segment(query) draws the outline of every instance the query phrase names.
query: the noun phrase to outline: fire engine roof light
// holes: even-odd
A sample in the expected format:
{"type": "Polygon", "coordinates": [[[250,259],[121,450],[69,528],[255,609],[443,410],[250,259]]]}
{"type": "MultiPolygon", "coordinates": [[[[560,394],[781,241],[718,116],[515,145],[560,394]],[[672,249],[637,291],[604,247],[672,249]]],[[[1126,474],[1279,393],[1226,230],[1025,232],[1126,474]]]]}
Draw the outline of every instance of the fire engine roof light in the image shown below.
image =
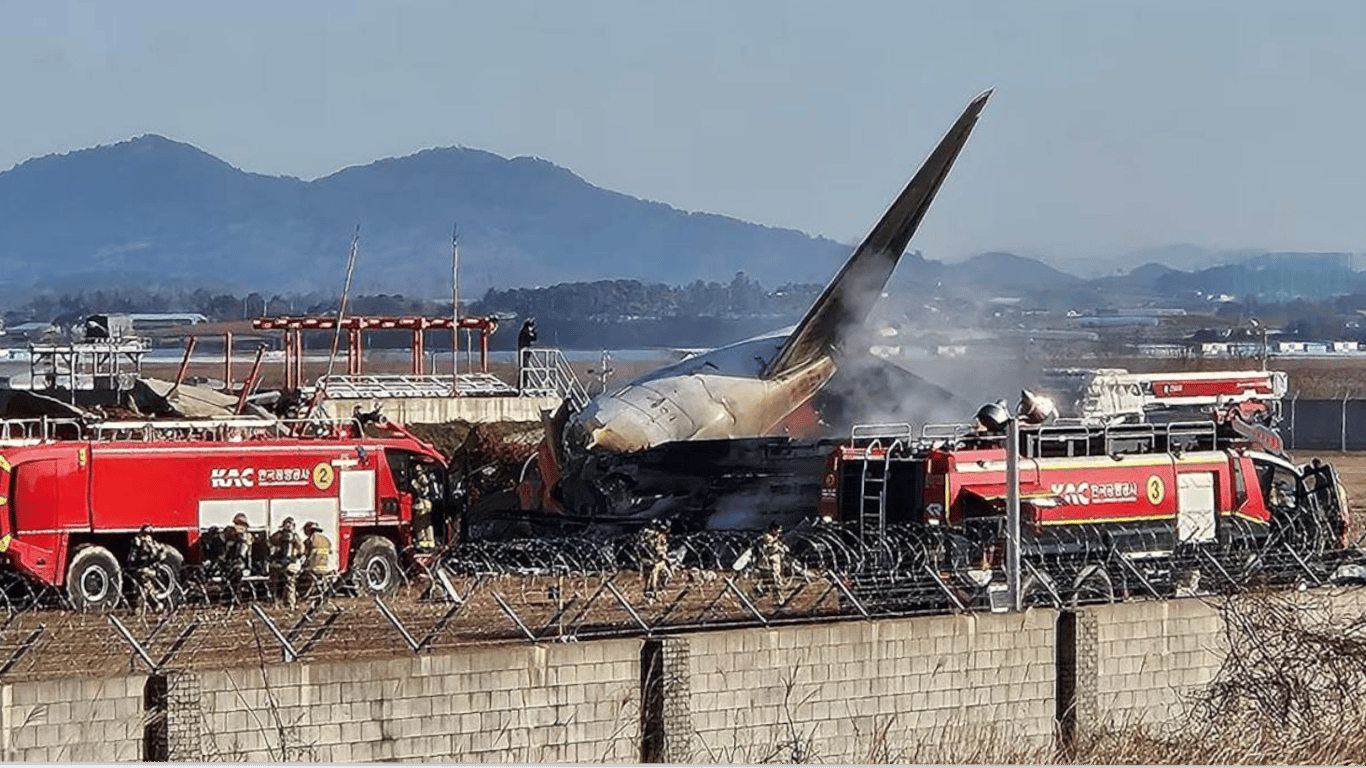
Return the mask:
{"type": "Polygon", "coordinates": [[[978,411],[975,418],[978,423],[989,432],[998,433],[1004,432],[1006,426],[1012,418],[1004,400],[1000,400],[982,406],[978,411]]]}

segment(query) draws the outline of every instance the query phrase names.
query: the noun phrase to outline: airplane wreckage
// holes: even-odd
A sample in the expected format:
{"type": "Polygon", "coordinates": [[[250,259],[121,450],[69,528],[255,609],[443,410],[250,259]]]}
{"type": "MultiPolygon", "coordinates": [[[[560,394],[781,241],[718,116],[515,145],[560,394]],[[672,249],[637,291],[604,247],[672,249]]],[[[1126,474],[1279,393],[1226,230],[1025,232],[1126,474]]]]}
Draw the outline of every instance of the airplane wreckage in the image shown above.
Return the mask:
{"type": "Polygon", "coordinates": [[[651,372],[574,410],[566,403],[545,418],[546,437],[522,470],[514,514],[493,498],[471,510],[471,535],[488,535],[513,517],[522,529],[630,526],[665,517],[682,529],[760,529],[771,522],[790,523],[811,515],[818,501],[823,464],[840,429],[867,419],[925,420],[931,409],[961,408],[950,393],[846,343],[859,332],[971,132],[992,91],[975,97],[796,326],[703,353],[651,372]]]}

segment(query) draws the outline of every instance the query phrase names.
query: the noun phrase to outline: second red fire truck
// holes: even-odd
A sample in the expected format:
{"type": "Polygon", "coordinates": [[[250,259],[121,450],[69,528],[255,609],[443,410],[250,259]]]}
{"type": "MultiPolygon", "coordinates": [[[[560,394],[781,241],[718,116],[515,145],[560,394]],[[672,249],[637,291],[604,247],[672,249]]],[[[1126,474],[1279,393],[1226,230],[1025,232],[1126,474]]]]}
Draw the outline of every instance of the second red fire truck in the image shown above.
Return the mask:
{"type": "MultiPolygon", "coordinates": [[[[1200,570],[1212,581],[1245,582],[1254,571],[1269,579],[1304,577],[1346,544],[1348,505],[1333,468],[1316,460],[1297,466],[1282,451],[1276,433],[1253,419],[1265,411],[1249,400],[1224,402],[1216,394],[1207,420],[1158,423],[1061,423],[1020,425],[1018,464],[1022,552],[1025,568],[1059,598],[1084,589],[1112,593],[1124,586],[1161,592],[1200,570]]],[[[832,453],[823,478],[820,514],[849,525],[862,537],[871,541],[893,529],[917,532],[944,561],[936,565],[945,572],[974,569],[978,575],[1001,571],[1006,528],[1007,466],[1005,422],[1010,415],[999,404],[985,407],[973,425],[911,433],[909,428],[863,430],[832,453]]]]}

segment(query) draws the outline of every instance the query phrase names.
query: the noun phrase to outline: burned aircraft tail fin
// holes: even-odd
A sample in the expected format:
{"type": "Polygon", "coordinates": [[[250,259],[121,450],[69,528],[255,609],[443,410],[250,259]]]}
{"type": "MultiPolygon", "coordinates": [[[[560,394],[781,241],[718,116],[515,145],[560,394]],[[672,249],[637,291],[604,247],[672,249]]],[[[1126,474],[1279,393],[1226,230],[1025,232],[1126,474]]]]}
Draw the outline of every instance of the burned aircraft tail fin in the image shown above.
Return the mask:
{"type": "Polygon", "coordinates": [[[989,90],[974,98],[922,166],[827,287],[764,371],[764,378],[777,377],[802,367],[818,357],[833,352],[842,331],[850,325],[864,321],[887,281],[973,128],[979,114],[993,91],[989,90]]]}

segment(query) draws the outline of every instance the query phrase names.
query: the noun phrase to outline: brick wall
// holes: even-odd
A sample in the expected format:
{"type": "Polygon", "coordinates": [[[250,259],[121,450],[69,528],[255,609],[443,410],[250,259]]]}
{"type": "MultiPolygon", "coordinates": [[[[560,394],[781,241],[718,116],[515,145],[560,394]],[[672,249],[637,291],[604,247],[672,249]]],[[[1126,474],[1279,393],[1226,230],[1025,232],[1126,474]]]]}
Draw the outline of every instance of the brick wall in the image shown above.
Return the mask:
{"type": "Polygon", "coordinates": [[[1023,749],[1052,744],[1054,713],[1054,612],[1030,611],[1020,615],[966,615],[710,633],[689,635],[694,760],[730,762],[808,759],[824,761],[945,760],[964,746],[963,739],[989,739],[1023,749]],[[972,723],[973,733],[965,734],[964,723],[972,723]]]}
{"type": "Polygon", "coordinates": [[[8,761],[127,761],[140,759],[144,730],[144,696],[145,676],[134,675],[105,679],[72,678],[0,685],[0,759],[8,761]]]}
{"type": "Polygon", "coordinates": [[[264,667],[196,673],[200,687],[205,759],[348,761],[400,760],[411,761],[588,762],[637,759],[639,727],[639,640],[626,640],[567,645],[474,647],[458,653],[352,664],[271,664],[264,667]]]}
{"type": "Polygon", "coordinates": [[[1078,613],[1077,727],[1084,730],[1138,723],[1158,724],[1183,718],[1191,694],[1205,687],[1216,676],[1226,650],[1223,621],[1216,607],[1196,598],[1179,600],[1128,603],[1089,607],[1078,613]]]}

